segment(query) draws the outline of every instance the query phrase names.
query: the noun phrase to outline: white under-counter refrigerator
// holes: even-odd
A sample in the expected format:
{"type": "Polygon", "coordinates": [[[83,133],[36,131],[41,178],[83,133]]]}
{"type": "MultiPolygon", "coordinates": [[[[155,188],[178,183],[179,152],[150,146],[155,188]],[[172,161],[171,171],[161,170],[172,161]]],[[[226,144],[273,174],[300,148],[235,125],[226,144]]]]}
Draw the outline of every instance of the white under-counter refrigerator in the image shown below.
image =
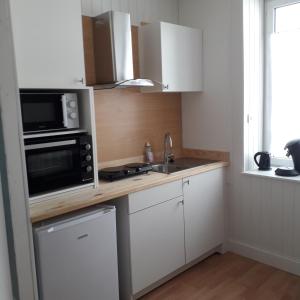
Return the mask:
{"type": "Polygon", "coordinates": [[[97,206],[92,209],[88,209],[68,216],[51,221],[46,222],[34,227],[34,233],[35,251],[40,300],[115,300],[119,299],[117,250],[116,231],[115,208],[111,206],[97,206]]]}

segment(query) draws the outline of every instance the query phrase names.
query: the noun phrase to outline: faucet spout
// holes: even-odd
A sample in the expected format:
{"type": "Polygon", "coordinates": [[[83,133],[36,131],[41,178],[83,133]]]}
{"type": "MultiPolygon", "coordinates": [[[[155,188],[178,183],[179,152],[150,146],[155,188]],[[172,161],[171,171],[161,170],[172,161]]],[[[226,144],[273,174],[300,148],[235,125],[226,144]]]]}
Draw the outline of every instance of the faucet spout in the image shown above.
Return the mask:
{"type": "Polygon", "coordinates": [[[169,132],[165,134],[164,143],[164,164],[167,164],[174,159],[174,154],[172,152],[173,142],[170,134],[169,132]]]}

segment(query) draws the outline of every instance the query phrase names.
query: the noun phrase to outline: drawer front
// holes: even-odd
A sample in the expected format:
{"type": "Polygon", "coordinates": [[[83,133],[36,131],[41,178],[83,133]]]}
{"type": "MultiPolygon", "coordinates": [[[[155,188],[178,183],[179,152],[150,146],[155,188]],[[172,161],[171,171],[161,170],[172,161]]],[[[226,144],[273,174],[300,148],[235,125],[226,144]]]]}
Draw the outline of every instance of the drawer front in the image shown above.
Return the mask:
{"type": "Polygon", "coordinates": [[[183,195],[182,186],[182,180],[178,180],[170,183],[165,184],[149,189],[135,193],[129,194],[129,214],[131,214],[144,209],[152,206],[183,195]]]}

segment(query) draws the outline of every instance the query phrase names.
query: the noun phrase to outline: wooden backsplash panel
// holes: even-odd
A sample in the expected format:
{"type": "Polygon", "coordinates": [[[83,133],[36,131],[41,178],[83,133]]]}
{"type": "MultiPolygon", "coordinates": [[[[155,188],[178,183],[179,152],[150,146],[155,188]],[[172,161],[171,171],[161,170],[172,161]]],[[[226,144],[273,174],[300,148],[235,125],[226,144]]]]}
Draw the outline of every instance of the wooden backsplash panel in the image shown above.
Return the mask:
{"type": "Polygon", "coordinates": [[[159,155],[163,152],[163,146],[164,136],[166,132],[170,132],[173,139],[173,145],[175,154],[179,154],[182,148],[181,95],[178,93],[150,93],[146,94],[140,93],[138,89],[118,89],[114,90],[109,90],[95,91],[95,103],[98,161],[104,162],[139,156],[143,154],[145,141],[149,141],[153,147],[153,151],[159,155]]]}

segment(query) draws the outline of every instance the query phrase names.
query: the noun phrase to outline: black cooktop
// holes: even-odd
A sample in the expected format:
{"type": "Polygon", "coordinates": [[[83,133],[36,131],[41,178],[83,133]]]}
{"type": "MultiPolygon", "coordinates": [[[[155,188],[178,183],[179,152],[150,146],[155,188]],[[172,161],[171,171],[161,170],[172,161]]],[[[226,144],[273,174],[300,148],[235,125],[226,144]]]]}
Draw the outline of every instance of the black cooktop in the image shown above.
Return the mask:
{"type": "Polygon", "coordinates": [[[123,179],[128,177],[142,174],[147,173],[152,170],[152,166],[151,164],[143,163],[132,163],[126,165],[108,168],[98,170],[98,175],[99,179],[105,180],[112,181],[123,179]]]}

